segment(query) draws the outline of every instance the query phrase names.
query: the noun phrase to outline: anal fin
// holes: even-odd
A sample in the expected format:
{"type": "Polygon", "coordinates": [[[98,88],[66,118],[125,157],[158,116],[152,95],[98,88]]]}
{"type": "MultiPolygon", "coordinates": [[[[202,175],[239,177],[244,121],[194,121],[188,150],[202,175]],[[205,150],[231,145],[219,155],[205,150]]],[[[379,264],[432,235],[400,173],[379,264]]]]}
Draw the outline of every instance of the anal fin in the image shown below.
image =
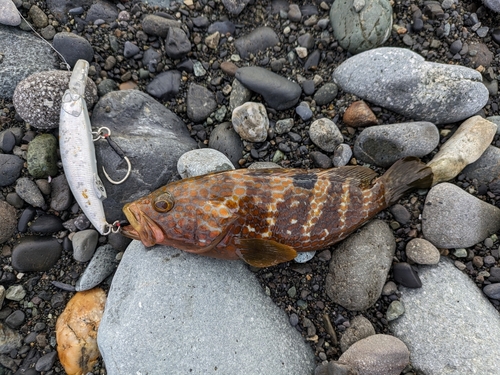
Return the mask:
{"type": "Polygon", "coordinates": [[[237,243],[238,247],[236,251],[239,257],[247,263],[255,267],[267,267],[276,265],[294,259],[297,255],[296,250],[290,246],[279,243],[273,240],[265,239],[258,239],[238,239],[237,243]]]}

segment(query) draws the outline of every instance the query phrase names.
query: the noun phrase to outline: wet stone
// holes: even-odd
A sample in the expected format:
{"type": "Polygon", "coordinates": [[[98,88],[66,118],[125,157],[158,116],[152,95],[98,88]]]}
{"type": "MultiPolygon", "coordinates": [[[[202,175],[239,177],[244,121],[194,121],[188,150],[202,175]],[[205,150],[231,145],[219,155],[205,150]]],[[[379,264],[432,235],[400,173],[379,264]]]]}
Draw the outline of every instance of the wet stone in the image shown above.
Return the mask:
{"type": "Polygon", "coordinates": [[[165,51],[168,57],[175,59],[180,59],[184,57],[187,53],[191,51],[191,44],[185,32],[181,29],[177,27],[169,27],[167,33],[165,44],[165,51]]]}
{"type": "Polygon", "coordinates": [[[77,61],[81,59],[92,62],[94,56],[94,52],[93,48],[89,42],[84,38],[80,36],[73,33],[65,32],[60,32],[55,35],[53,39],[53,45],[56,50],[63,55],[68,63],[73,68],[77,61]]]}
{"type": "Polygon", "coordinates": [[[16,155],[4,154],[0,154],[0,187],[6,186],[10,185],[15,182],[20,175],[23,167],[23,160],[16,155]]]}
{"type": "Polygon", "coordinates": [[[324,169],[333,167],[332,166],[332,161],[328,156],[321,152],[317,151],[312,151],[310,154],[311,158],[316,166],[319,168],[324,168],[324,169]]]}
{"type": "Polygon", "coordinates": [[[391,207],[390,206],[390,211],[394,217],[396,221],[398,221],[400,224],[404,225],[409,222],[411,218],[411,214],[410,213],[403,205],[399,204],[396,204],[391,207]]]}
{"type": "Polygon", "coordinates": [[[47,271],[56,263],[60,256],[62,251],[62,248],[57,239],[51,237],[25,236],[20,242],[15,245],[12,251],[12,265],[14,269],[20,272],[32,272],[47,271]]]}
{"type": "Polygon", "coordinates": [[[5,324],[11,328],[13,329],[17,329],[18,328],[24,323],[25,319],[25,313],[20,310],[16,310],[5,319],[5,324]]]}
{"type": "Polygon", "coordinates": [[[240,137],[236,132],[231,122],[225,122],[216,126],[212,131],[210,135],[208,147],[217,150],[221,152],[228,157],[234,166],[238,166],[238,162],[243,155],[243,144],[240,137]]]}
{"type": "Polygon", "coordinates": [[[336,84],[332,83],[326,83],[318,89],[313,97],[317,105],[321,105],[320,106],[328,104],[334,100],[338,93],[338,88],[336,84]]]}
{"type": "Polygon", "coordinates": [[[417,273],[412,267],[412,266],[405,262],[401,262],[393,265],[392,269],[393,273],[393,277],[395,282],[409,288],[419,288],[423,285],[417,273]]]}
{"type": "Polygon", "coordinates": [[[54,351],[44,355],[36,362],[35,369],[38,371],[47,371],[51,370],[57,358],[57,353],[58,352],[54,351]]]}
{"type": "Polygon", "coordinates": [[[142,28],[147,34],[154,35],[164,38],[166,37],[168,32],[169,28],[174,27],[180,27],[180,22],[176,20],[172,20],[167,18],[156,15],[150,14],[146,14],[142,21],[142,28]]]}
{"type": "Polygon", "coordinates": [[[250,54],[255,54],[260,51],[262,51],[279,43],[279,39],[276,33],[272,28],[268,27],[260,27],[255,29],[250,33],[239,38],[234,42],[234,44],[240,56],[245,59],[249,57],[250,54]]]}
{"type": "Polygon", "coordinates": [[[7,130],[0,132],[0,150],[4,153],[11,153],[13,149],[16,144],[16,139],[14,135],[11,131],[7,129],[7,130]]]}
{"type": "Polygon", "coordinates": [[[62,220],[57,216],[49,214],[45,214],[40,216],[34,220],[29,228],[30,232],[36,232],[45,234],[54,233],[63,230],[64,228],[62,224],[62,220]]]}

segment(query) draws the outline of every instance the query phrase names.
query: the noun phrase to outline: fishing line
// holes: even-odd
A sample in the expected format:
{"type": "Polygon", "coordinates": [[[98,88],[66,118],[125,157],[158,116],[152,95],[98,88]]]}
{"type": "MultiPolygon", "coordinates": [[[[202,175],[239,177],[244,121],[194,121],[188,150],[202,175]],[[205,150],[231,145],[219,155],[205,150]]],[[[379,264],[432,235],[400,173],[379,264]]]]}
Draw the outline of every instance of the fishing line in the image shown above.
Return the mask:
{"type": "Polygon", "coordinates": [[[50,46],[50,48],[54,50],[64,62],[65,65],[68,71],[71,71],[71,67],[67,62],[63,55],[53,47],[51,43],[44,39],[33,27],[24,17],[18,9],[18,12],[20,16],[26,23],[37,36],[44,42],[50,46]]]}

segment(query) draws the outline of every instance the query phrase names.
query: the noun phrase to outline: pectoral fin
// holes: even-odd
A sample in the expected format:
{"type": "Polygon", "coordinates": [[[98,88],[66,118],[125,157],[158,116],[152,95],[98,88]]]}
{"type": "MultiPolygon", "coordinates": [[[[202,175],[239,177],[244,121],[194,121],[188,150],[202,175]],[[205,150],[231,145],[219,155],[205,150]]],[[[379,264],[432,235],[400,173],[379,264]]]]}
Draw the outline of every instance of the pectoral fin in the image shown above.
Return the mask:
{"type": "Polygon", "coordinates": [[[276,265],[280,263],[292,260],[297,256],[296,250],[290,246],[279,243],[273,240],[263,239],[240,239],[237,241],[238,249],[236,252],[240,258],[250,265],[257,267],[267,267],[276,265]]]}

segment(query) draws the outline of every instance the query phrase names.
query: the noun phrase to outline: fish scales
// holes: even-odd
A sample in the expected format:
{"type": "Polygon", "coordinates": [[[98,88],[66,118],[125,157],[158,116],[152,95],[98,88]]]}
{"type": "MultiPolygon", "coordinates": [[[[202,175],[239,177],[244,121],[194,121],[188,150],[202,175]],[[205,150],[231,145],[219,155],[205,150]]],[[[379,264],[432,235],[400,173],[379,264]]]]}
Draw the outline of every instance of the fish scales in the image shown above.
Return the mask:
{"type": "Polygon", "coordinates": [[[162,244],[174,246],[186,251],[224,259],[242,259],[253,265],[266,266],[293,259],[297,251],[319,250],[342,240],[413,187],[430,187],[432,171],[415,158],[404,159],[379,178],[371,169],[356,166],[344,167],[327,170],[300,170],[288,169],[254,170],[244,169],[215,173],[174,182],[153,192],[148,196],[126,205],[123,209],[131,225],[122,228],[125,235],[140,240],[147,246],[162,244]]]}

